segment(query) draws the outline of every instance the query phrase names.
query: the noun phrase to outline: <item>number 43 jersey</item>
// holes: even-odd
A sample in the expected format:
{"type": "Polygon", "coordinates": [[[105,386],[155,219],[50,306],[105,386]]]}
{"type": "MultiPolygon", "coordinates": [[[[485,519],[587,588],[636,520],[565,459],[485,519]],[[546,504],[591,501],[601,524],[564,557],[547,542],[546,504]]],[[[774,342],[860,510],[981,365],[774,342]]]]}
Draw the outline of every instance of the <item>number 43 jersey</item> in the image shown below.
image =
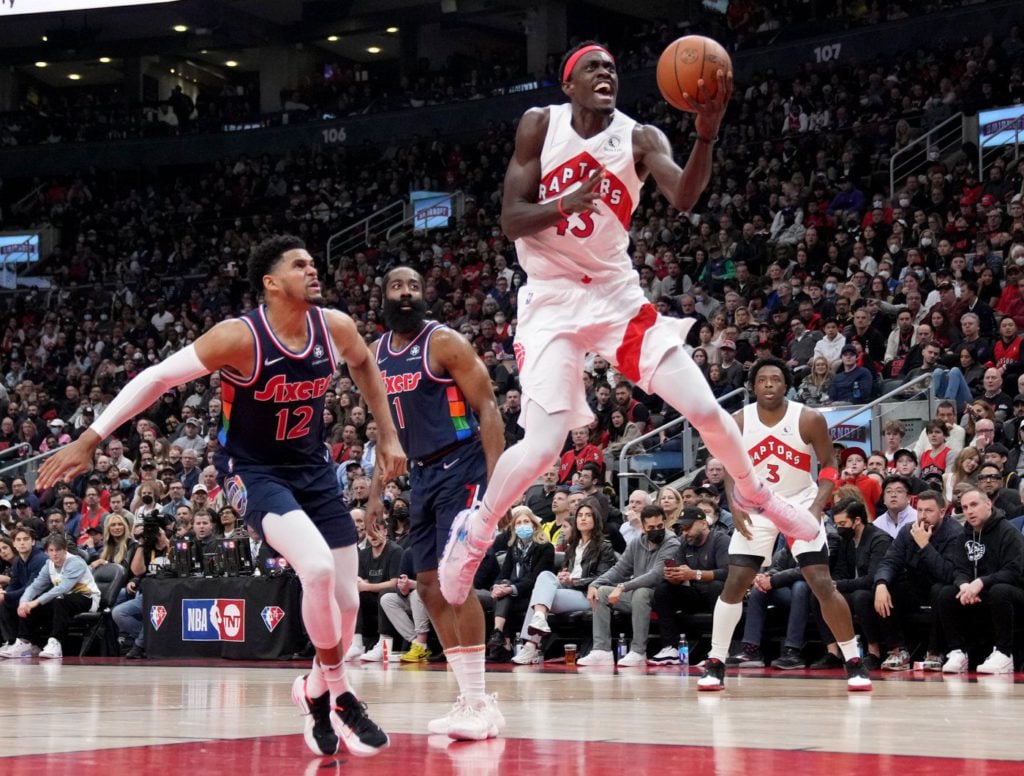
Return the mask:
{"type": "Polygon", "coordinates": [[[218,453],[217,467],[222,471],[233,471],[235,464],[273,466],[323,465],[330,460],[324,437],[324,419],[325,395],[332,381],[338,363],[323,311],[318,307],[311,307],[306,315],[307,345],[301,352],[291,351],[275,336],[262,305],[238,318],[249,328],[255,343],[255,361],[252,374],[243,377],[222,369],[222,387],[223,421],[218,437],[221,449],[218,453]]]}
{"type": "Polygon", "coordinates": [[[756,473],[763,482],[782,498],[801,500],[808,498],[812,501],[817,491],[817,485],[811,476],[812,448],[802,437],[800,431],[800,417],[804,405],[788,400],[785,415],[775,426],[767,426],[761,421],[756,403],[747,404],[744,409],[742,438],[756,473]]]}
{"type": "Polygon", "coordinates": [[[548,106],[549,120],[540,158],[541,176],[537,197],[537,203],[552,202],[573,191],[603,167],[603,178],[596,189],[600,196],[597,212],[585,211],[571,214],[557,224],[515,241],[517,257],[531,280],[549,280],[563,278],[578,282],[603,282],[628,276],[633,272],[628,250],[631,215],[638,204],[642,183],[637,174],[632,139],[636,121],[619,111],[613,112],[609,126],[590,138],[582,138],[574,127],[571,103],[548,106]]]}

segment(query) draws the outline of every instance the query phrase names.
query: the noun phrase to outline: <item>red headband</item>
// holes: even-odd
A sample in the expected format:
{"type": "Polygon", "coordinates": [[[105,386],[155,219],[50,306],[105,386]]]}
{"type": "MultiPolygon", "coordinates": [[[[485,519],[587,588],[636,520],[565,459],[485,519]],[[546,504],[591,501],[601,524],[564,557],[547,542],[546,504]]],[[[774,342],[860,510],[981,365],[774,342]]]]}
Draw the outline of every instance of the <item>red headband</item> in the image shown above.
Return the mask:
{"type": "Polygon", "coordinates": [[[602,52],[612,59],[614,64],[614,59],[610,53],[603,47],[599,45],[590,45],[582,48],[573,53],[567,61],[563,73],[563,82],[568,81],[574,67],[580,58],[586,54],[596,51],[602,52]]]}

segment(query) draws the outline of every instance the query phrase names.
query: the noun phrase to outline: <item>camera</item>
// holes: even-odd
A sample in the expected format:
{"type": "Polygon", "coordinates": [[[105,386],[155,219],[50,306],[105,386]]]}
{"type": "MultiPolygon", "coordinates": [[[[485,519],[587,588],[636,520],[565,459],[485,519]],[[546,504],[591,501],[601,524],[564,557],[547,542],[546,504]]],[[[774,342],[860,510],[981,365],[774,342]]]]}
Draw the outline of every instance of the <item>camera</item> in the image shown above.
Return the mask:
{"type": "Polygon", "coordinates": [[[159,510],[155,509],[143,515],[143,528],[142,537],[144,545],[152,547],[158,543],[160,535],[162,531],[162,522],[159,510]]]}

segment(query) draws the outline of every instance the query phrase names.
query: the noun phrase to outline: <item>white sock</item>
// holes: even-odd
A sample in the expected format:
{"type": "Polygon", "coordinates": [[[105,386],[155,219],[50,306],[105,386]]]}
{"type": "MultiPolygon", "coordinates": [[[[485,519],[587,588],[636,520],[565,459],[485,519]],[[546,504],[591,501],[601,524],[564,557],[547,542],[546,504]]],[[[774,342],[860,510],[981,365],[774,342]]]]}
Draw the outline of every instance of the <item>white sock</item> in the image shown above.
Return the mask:
{"type": "Polygon", "coordinates": [[[444,651],[448,664],[455,676],[461,693],[463,683],[462,677],[463,671],[463,660],[462,647],[454,647],[444,651]]]}
{"type": "Polygon", "coordinates": [[[856,637],[848,641],[837,642],[840,649],[843,655],[844,661],[848,661],[854,658],[860,657],[860,654],[856,637]]]}
{"type": "Polygon", "coordinates": [[[462,668],[462,676],[460,680],[460,689],[465,699],[470,702],[483,700],[485,693],[485,645],[481,644],[470,647],[463,647],[461,660],[462,668]]]}
{"type": "Polygon", "coordinates": [[[729,604],[719,598],[716,603],[713,615],[712,640],[712,647],[708,654],[708,658],[715,658],[724,662],[728,657],[729,650],[735,630],[742,616],[743,608],[742,603],[729,604]]]}
{"type": "Polygon", "coordinates": [[[351,692],[352,689],[345,677],[343,663],[332,666],[324,666],[320,664],[318,659],[314,659],[312,669],[307,679],[307,693],[310,698],[317,698],[330,689],[332,699],[345,692],[351,692]]]}

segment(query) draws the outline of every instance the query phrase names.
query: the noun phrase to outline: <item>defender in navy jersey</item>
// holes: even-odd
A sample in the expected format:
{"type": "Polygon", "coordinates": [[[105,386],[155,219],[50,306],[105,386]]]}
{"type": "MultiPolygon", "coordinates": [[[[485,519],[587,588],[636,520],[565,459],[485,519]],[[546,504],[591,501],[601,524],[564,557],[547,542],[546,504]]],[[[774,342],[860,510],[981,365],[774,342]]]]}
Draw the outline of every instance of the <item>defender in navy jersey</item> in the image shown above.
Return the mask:
{"type": "Polygon", "coordinates": [[[438,322],[427,322],[422,277],[409,267],[396,267],[385,276],[384,320],[390,331],[376,342],[376,359],[387,391],[389,408],[403,447],[409,459],[411,489],[410,520],[411,545],[418,588],[460,686],[460,699],[449,714],[428,724],[430,732],[460,739],[481,739],[497,735],[504,723],[494,698],[484,693],[484,614],[476,596],[470,596],[464,604],[448,605],[439,588],[437,568],[454,516],[481,500],[487,479],[504,447],[504,424],[498,412],[487,370],[467,339],[438,322]]]}
{"type": "Polygon", "coordinates": [[[96,446],[121,425],[154,403],[168,389],[220,369],[222,380],[224,421],[216,457],[228,500],[295,569],[303,585],[303,621],[317,652],[312,671],[293,682],[292,698],[306,716],[305,740],[316,754],[335,754],[341,742],[353,754],[372,754],[389,745],[387,735],[371,721],[345,679],[341,660],[352,639],[358,608],[356,530],[344,505],[323,438],[324,394],[331,385],[337,363],[343,359],[378,423],[377,467],[385,480],[401,475],[406,465],[388,412],[384,386],[371,355],[349,316],[323,308],[316,267],[300,239],[276,236],[257,246],[249,260],[249,277],[255,297],[263,294],[266,304],[239,318],[222,322],[188,346],[130,381],[86,432],[47,461],[38,478],[43,488],[89,469],[96,446]]]}

